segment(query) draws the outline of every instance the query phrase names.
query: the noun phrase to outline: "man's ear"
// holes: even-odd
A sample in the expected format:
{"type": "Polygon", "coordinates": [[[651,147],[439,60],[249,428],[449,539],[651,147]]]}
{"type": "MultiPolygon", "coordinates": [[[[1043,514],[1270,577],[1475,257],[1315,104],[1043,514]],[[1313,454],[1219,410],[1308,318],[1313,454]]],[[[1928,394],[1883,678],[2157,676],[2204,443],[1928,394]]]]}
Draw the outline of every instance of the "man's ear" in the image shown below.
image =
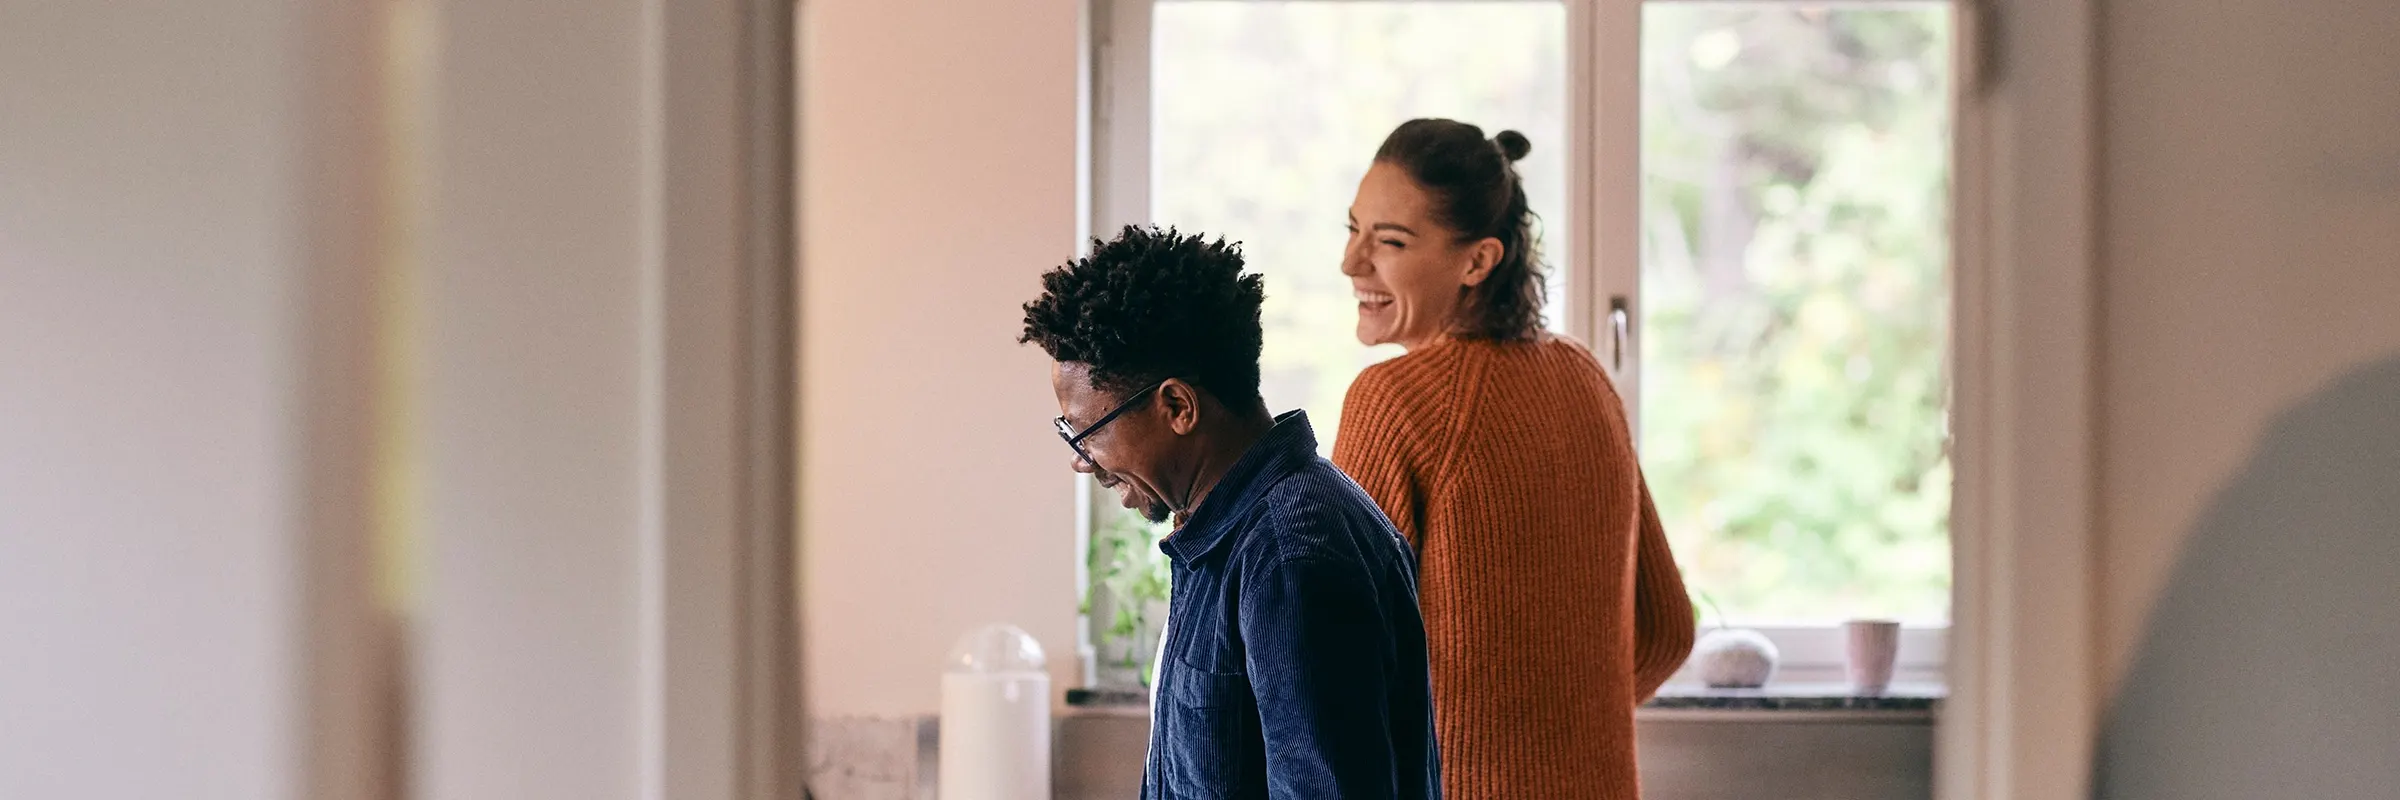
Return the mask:
{"type": "Polygon", "coordinates": [[[1167,414],[1170,427],[1177,435],[1188,435],[1198,428],[1201,417],[1200,398],[1198,388],[1180,379],[1169,379],[1158,388],[1160,406],[1167,414]]]}

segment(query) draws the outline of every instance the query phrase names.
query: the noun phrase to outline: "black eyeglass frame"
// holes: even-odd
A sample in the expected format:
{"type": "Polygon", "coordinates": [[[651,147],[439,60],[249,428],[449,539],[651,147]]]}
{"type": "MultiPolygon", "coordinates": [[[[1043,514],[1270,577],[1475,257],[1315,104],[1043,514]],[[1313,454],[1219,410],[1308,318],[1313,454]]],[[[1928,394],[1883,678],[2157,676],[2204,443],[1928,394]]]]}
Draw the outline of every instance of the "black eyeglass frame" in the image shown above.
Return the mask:
{"type": "Polygon", "coordinates": [[[1170,378],[1152,385],[1131,395],[1097,421],[1080,432],[1076,432],[1064,415],[1056,417],[1053,422],[1055,431],[1076,454],[1082,464],[1090,464],[1096,468],[1097,464],[1083,448],[1081,443],[1102,429],[1108,424],[1133,408],[1166,385],[1170,378]]]}

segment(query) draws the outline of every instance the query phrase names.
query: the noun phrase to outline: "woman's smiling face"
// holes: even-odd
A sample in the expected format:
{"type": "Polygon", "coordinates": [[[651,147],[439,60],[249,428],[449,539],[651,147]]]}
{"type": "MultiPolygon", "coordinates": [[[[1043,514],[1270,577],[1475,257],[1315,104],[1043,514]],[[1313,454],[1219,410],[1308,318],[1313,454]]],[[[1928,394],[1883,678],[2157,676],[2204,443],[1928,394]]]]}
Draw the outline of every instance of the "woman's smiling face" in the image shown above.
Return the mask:
{"type": "Polygon", "coordinates": [[[1378,161],[1363,178],[1350,211],[1349,234],[1341,271],[1351,279],[1357,303],[1357,337],[1365,345],[1395,344],[1413,350],[1439,342],[1453,330],[1467,288],[1481,282],[1497,259],[1498,241],[1461,242],[1458,232],[1439,221],[1432,196],[1397,165],[1378,161]]]}

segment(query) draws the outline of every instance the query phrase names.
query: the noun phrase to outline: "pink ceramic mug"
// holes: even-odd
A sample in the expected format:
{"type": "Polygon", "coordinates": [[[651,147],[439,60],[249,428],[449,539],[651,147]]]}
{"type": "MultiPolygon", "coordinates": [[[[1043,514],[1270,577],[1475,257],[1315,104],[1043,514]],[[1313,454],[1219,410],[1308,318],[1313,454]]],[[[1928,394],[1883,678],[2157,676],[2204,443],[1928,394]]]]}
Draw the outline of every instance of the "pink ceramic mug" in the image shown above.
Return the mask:
{"type": "Polygon", "coordinates": [[[1878,620],[1853,620],[1844,623],[1846,657],[1846,675],[1854,692],[1864,695],[1879,694],[1889,686],[1894,676],[1901,627],[1899,622],[1878,620]]]}

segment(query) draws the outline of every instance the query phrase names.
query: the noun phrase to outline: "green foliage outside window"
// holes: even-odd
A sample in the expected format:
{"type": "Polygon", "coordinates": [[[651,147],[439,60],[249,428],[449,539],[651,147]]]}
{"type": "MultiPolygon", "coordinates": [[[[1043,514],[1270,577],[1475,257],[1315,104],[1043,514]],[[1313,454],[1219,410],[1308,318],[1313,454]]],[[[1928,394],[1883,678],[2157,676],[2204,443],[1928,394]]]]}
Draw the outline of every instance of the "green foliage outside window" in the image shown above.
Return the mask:
{"type": "Polygon", "coordinates": [[[1944,623],[1948,616],[1950,465],[1947,451],[1949,45],[1946,11],[1939,5],[1811,7],[1727,4],[1653,4],[1645,16],[1641,459],[1690,583],[1709,591],[1737,623],[1826,622],[1862,615],[1944,623]]]}

